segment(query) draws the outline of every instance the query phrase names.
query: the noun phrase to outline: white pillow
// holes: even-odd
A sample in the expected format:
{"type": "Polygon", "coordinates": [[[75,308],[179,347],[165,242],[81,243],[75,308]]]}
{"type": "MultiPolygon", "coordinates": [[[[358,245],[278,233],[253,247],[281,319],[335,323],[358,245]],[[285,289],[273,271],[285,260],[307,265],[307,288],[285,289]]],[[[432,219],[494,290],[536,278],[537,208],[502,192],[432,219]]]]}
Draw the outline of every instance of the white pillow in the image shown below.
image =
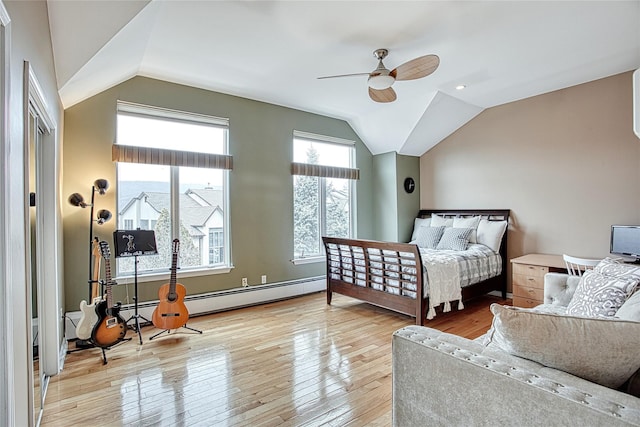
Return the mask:
{"type": "Polygon", "coordinates": [[[479,216],[472,217],[454,217],[452,227],[455,228],[471,228],[472,230],[469,240],[470,243],[477,243],[477,230],[481,217],[479,216]]]}
{"type": "Polygon", "coordinates": [[[442,216],[434,214],[431,217],[431,223],[430,225],[434,227],[439,226],[452,227],[453,223],[453,218],[446,218],[442,216]]]}
{"type": "Polygon", "coordinates": [[[504,234],[507,228],[507,221],[490,221],[486,219],[481,219],[478,225],[477,232],[477,242],[491,248],[495,253],[499,252],[501,242],[504,234]]]}
{"type": "Polygon", "coordinates": [[[573,296],[567,307],[566,313],[569,315],[591,317],[614,317],[616,313],[621,307],[627,299],[634,291],[638,283],[635,279],[621,276],[620,277],[601,274],[594,270],[589,270],[584,272],[573,296]]]}
{"type": "Polygon", "coordinates": [[[417,238],[418,231],[421,226],[429,226],[430,224],[431,218],[415,218],[414,222],[414,226],[410,242],[414,242],[417,238]]]}
{"type": "Polygon", "coordinates": [[[493,323],[486,339],[488,347],[496,347],[510,354],[531,360],[546,366],[551,367],[611,388],[618,388],[640,368],[640,323],[621,320],[576,317],[533,312],[529,310],[492,304],[490,309],[494,315],[493,323]]]}
{"type": "Polygon", "coordinates": [[[618,310],[614,316],[622,320],[627,320],[631,321],[640,322],[640,291],[636,291],[633,295],[628,298],[618,310]]]}

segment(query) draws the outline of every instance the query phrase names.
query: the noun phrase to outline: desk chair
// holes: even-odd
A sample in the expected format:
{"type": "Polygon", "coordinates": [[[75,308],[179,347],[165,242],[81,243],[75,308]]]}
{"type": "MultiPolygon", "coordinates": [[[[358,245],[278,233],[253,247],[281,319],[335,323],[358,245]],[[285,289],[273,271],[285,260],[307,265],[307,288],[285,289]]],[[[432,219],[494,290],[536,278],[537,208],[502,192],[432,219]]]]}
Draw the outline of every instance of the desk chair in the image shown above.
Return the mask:
{"type": "Polygon", "coordinates": [[[575,257],[563,254],[563,258],[565,262],[566,267],[569,274],[575,276],[581,276],[583,271],[589,270],[594,268],[601,260],[597,259],[588,259],[575,257]]]}

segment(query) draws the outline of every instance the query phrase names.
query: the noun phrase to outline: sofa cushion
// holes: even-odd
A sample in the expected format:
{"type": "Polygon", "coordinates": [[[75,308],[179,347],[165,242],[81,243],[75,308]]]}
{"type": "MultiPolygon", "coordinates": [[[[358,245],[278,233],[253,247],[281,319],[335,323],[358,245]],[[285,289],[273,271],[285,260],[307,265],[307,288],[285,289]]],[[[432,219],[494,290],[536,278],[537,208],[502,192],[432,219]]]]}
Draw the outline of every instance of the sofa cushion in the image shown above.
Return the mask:
{"type": "Polygon", "coordinates": [[[610,388],[618,388],[640,368],[640,323],[613,319],[576,317],[539,313],[532,310],[492,304],[491,310],[494,315],[493,323],[485,343],[489,347],[494,346],[512,355],[528,359],[549,367],[563,371],[610,388]]]}
{"type": "Polygon", "coordinates": [[[620,319],[625,320],[640,322],[640,291],[636,291],[632,296],[627,299],[616,313],[615,317],[620,319]]]}
{"type": "Polygon", "coordinates": [[[567,308],[567,315],[594,317],[613,317],[629,296],[636,288],[637,282],[634,278],[621,276],[612,276],[599,273],[595,271],[586,271],[583,275],[573,296],[567,308]]]}

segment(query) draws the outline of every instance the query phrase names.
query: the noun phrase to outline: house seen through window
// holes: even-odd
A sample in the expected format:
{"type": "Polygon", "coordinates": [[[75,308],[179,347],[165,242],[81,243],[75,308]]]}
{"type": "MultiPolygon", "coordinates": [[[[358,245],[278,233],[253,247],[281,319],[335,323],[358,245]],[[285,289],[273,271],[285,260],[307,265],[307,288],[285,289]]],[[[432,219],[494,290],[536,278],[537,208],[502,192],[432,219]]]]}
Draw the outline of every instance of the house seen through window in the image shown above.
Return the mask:
{"type": "MultiPolygon", "coordinates": [[[[139,229],[155,231],[158,255],[138,257],[138,274],[167,271],[171,267],[172,251],[172,239],[180,239],[179,264],[180,269],[229,266],[228,219],[225,208],[227,197],[227,170],[210,168],[117,162],[117,217],[119,229],[139,229]]],[[[215,118],[118,102],[117,127],[117,145],[147,147],[193,153],[227,154],[228,127],[215,118]]],[[[134,260],[129,258],[119,258],[117,264],[117,275],[131,275],[134,270],[134,260]]]]}
{"type": "MultiPolygon", "coordinates": [[[[294,259],[323,255],[321,236],[342,237],[348,238],[353,236],[353,180],[327,176],[312,176],[294,173],[293,179],[294,195],[293,215],[294,219],[294,259]]],[[[301,132],[294,132],[293,147],[294,162],[300,164],[353,168],[355,164],[355,149],[352,141],[344,141],[317,135],[310,136],[301,132]]]]}

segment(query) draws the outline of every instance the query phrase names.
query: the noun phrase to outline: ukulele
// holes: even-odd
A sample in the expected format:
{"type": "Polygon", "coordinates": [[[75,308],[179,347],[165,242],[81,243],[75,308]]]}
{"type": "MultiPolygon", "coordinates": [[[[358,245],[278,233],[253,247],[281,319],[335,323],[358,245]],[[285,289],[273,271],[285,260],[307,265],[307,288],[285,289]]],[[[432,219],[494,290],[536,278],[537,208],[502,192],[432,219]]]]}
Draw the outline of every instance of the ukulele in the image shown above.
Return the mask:
{"type": "Polygon", "coordinates": [[[82,316],[76,327],[76,334],[79,340],[88,340],[91,336],[93,326],[98,322],[98,317],[95,309],[98,302],[102,299],[99,293],[99,284],[100,264],[101,257],[99,244],[97,238],[94,237],[92,254],[94,258],[92,288],[91,296],[92,304],[87,304],[86,300],[82,300],[80,304],[80,311],[82,312],[82,316]]]}
{"type": "Polygon", "coordinates": [[[162,285],[159,290],[159,304],[155,309],[152,316],[152,322],[156,328],[168,330],[172,329],[176,329],[186,325],[189,315],[187,308],[184,303],[184,298],[186,294],[186,289],[182,284],[176,283],[176,275],[179,245],[179,240],[174,238],[173,243],[172,261],[170,283],[162,285]]]}
{"type": "Polygon", "coordinates": [[[98,303],[95,310],[99,318],[92,331],[91,338],[95,345],[103,348],[107,348],[112,346],[123,340],[126,334],[126,322],[120,315],[120,302],[114,305],[112,301],[112,291],[111,287],[113,283],[111,274],[110,261],[110,251],[109,244],[105,241],[100,241],[100,250],[105,262],[106,298],[98,303]]]}

